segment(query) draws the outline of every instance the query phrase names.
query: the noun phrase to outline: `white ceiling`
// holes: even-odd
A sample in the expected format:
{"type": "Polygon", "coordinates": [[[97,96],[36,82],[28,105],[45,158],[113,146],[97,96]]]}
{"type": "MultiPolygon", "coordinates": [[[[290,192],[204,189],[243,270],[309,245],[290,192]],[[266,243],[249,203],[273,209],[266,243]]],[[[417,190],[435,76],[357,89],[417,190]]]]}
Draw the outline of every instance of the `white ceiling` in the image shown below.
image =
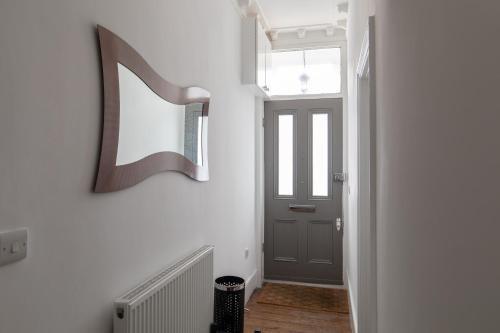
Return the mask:
{"type": "Polygon", "coordinates": [[[347,3],[347,0],[256,0],[260,6],[263,15],[269,28],[274,29],[303,26],[307,26],[329,24],[337,25],[339,21],[346,19],[347,13],[339,11],[338,5],[347,3]]]}

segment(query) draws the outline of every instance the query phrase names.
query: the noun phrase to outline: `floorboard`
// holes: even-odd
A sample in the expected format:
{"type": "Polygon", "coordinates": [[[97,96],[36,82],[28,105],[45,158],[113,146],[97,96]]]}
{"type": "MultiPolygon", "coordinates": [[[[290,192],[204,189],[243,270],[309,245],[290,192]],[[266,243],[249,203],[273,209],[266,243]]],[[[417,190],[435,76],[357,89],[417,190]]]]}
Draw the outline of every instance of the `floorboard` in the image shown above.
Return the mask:
{"type": "Polygon", "coordinates": [[[350,318],[348,314],[340,314],[332,312],[301,309],[276,305],[263,304],[257,303],[256,297],[261,290],[257,290],[250,299],[247,305],[248,311],[245,311],[245,333],[253,333],[255,329],[259,329],[264,333],[351,333],[350,322],[350,318]]]}

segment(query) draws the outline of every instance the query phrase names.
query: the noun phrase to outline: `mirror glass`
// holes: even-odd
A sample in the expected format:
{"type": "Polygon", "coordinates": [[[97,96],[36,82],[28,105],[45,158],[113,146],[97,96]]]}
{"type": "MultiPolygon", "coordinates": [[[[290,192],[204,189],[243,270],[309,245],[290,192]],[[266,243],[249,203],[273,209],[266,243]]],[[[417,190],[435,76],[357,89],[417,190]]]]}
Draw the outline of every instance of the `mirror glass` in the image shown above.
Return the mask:
{"type": "Polygon", "coordinates": [[[118,63],[120,105],[119,136],[116,166],[129,164],[140,160],[150,155],[161,152],[174,152],[184,156],[195,164],[200,165],[204,164],[202,151],[203,143],[207,138],[207,125],[208,117],[202,115],[203,103],[194,103],[186,105],[179,105],[168,102],[154,92],[136,75],[126,67],[118,63]]]}

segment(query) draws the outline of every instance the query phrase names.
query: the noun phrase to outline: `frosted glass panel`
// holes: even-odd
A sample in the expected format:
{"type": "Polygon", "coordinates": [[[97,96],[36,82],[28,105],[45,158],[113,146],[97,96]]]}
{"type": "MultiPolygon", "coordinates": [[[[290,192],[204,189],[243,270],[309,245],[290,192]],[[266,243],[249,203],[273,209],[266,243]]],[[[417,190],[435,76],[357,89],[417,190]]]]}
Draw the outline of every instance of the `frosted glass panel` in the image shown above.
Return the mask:
{"type": "Polygon", "coordinates": [[[329,183],[328,179],[329,153],[328,130],[328,114],[313,114],[312,117],[312,195],[315,197],[328,197],[328,187],[329,183]]]}
{"type": "Polygon", "coordinates": [[[271,95],[291,95],[314,94],[332,94],[341,92],[341,55],[340,48],[325,48],[323,49],[313,49],[302,51],[278,51],[272,53],[272,67],[273,83],[271,86],[271,95]],[[301,91],[303,87],[299,78],[305,73],[309,78],[307,83],[305,92],[301,91]]]}
{"type": "Polygon", "coordinates": [[[306,50],[306,57],[307,73],[310,77],[308,84],[308,89],[307,93],[312,94],[337,93],[341,93],[341,61],[340,48],[333,48],[327,49],[306,50]]]}
{"type": "Polygon", "coordinates": [[[279,115],[278,118],[278,195],[283,196],[294,196],[293,192],[294,188],[293,184],[294,180],[293,174],[294,174],[294,115],[279,115]]]}
{"type": "Polygon", "coordinates": [[[289,51],[285,52],[272,52],[272,59],[273,83],[270,88],[271,90],[271,95],[297,95],[302,94],[299,78],[302,73],[304,68],[303,63],[303,55],[302,51],[289,51]]]}

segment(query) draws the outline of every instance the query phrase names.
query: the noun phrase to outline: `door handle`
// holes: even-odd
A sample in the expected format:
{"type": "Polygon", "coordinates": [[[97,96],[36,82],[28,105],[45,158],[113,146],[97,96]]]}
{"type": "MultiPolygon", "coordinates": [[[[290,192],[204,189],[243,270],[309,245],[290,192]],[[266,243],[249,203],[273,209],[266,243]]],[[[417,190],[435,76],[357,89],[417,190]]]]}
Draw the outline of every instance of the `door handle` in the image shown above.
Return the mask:
{"type": "Polygon", "coordinates": [[[346,177],[347,178],[345,173],[334,173],[334,182],[337,182],[342,183],[346,181],[346,177]]]}
{"type": "Polygon", "coordinates": [[[336,227],[338,232],[340,232],[341,228],[342,230],[343,224],[342,220],[341,218],[337,218],[336,221],[336,227]]]}
{"type": "Polygon", "coordinates": [[[316,210],[316,205],[305,205],[289,204],[289,209],[290,211],[299,212],[315,212],[316,210]]]}

